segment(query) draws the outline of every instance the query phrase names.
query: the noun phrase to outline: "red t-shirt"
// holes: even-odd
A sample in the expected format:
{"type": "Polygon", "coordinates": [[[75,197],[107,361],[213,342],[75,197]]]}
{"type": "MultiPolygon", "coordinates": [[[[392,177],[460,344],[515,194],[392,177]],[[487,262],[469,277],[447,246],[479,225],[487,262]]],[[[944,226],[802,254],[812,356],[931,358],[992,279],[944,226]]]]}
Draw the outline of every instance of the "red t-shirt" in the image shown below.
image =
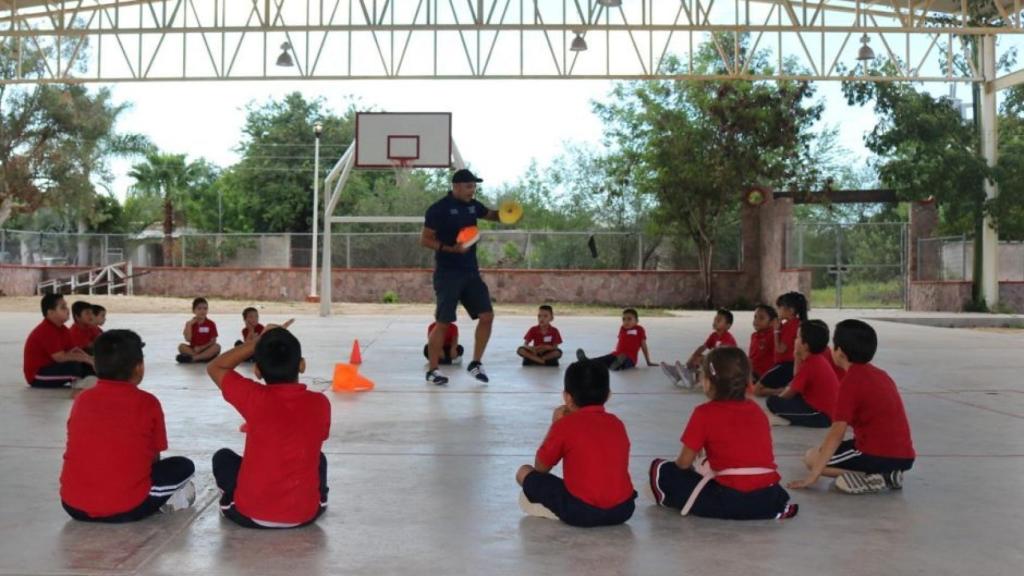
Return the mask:
{"type": "Polygon", "coordinates": [[[642,344],[646,339],[646,332],[642,326],[637,325],[628,330],[624,327],[620,327],[617,344],[613,353],[616,355],[625,355],[632,361],[634,365],[638,365],[638,354],[642,344]]]}
{"type": "Polygon", "coordinates": [[[763,375],[774,366],[774,342],[773,331],[769,328],[754,332],[751,336],[748,354],[753,372],[759,376],[763,375]]]}
{"type": "Polygon", "coordinates": [[[605,411],[604,406],[586,406],[561,418],[552,425],[542,445],[535,454],[540,462],[552,467],[564,458],[563,469],[566,488],[572,495],[593,506],[604,509],[612,508],[632,498],[634,492],[628,469],[630,444],[625,425],[615,416],[605,411]]]}
{"type": "Polygon", "coordinates": [[[72,347],[77,347],[83,349],[89,348],[102,332],[98,327],[90,325],[86,325],[75,323],[69,329],[70,339],[71,337],[72,347]]]}
{"type": "Polygon", "coordinates": [[[801,363],[798,370],[789,386],[790,389],[800,394],[807,403],[816,410],[827,415],[830,419],[834,418],[839,389],[839,382],[832,368],[822,354],[812,354],[801,363]]]}
{"type": "Polygon", "coordinates": [[[198,347],[206,345],[218,336],[216,325],[213,321],[208,318],[202,322],[193,324],[192,329],[191,337],[189,342],[191,347],[198,347]]]}
{"type": "Polygon", "coordinates": [[[31,383],[40,369],[54,363],[53,354],[70,350],[74,348],[69,330],[65,325],[57,325],[44,318],[31,332],[26,340],[23,355],[23,372],[27,383],[31,383]]]}
{"type": "MultiPolygon", "coordinates": [[[[254,327],[253,330],[256,335],[261,335],[265,328],[262,324],[257,323],[254,327]]],[[[248,326],[244,326],[242,330],[242,337],[243,341],[248,338],[249,329],[248,326]]]]}
{"type": "MultiPolygon", "coordinates": [[[[444,348],[450,347],[459,334],[457,325],[453,323],[449,323],[448,326],[443,344],[444,348]]],[[[433,330],[437,322],[429,324],[427,331],[428,337],[433,330]]]]}
{"type": "Polygon", "coordinates": [[[848,423],[854,429],[854,444],[856,449],[865,454],[878,457],[909,459],[915,457],[908,419],[896,385],[886,372],[870,364],[851,364],[840,388],[836,412],[834,420],[848,423]]]}
{"type": "MultiPolygon", "coordinates": [[[[769,421],[760,406],[751,399],[736,401],[710,401],[695,407],[681,438],[682,444],[694,451],[705,450],[710,467],[716,471],[732,468],[747,468],[754,467],[776,469],[769,421]]],[[[777,472],[746,476],[720,476],[715,479],[722,485],[744,492],[748,492],[777,484],[781,478],[777,472]]]]}
{"type": "Polygon", "coordinates": [[[301,383],[262,385],[233,371],[222,380],[222,393],[225,400],[235,407],[248,425],[242,464],[235,494],[235,505],[238,511],[254,520],[287,524],[299,524],[311,520],[319,510],[320,502],[319,464],[322,444],[329,436],[331,413],[330,403],[324,394],[307,390],[301,383]]]}
{"type": "Polygon", "coordinates": [[[716,332],[712,332],[705,341],[703,346],[708,349],[714,349],[720,347],[736,347],[737,345],[736,341],[732,335],[727,331],[720,335],[716,332]]]}
{"type": "Polygon", "coordinates": [[[799,318],[794,318],[783,322],[781,326],[779,339],[786,347],[786,351],[781,353],[778,349],[774,351],[774,360],[775,364],[794,361],[795,341],[797,337],[800,323],[799,318]]]}
{"type": "Polygon", "coordinates": [[[530,328],[523,338],[528,345],[535,346],[539,346],[543,345],[550,346],[557,346],[563,342],[559,332],[554,326],[549,325],[547,332],[543,332],[540,326],[538,325],[530,328]]]}
{"type": "Polygon", "coordinates": [[[157,397],[128,382],[99,380],[96,386],[81,393],[74,401],[67,423],[67,443],[60,480],[60,495],[63,502],[94,517],[108,516],[132,510],[146,499],[151,488],[152,463],[167,446],[164,416],[157,397]]]}
{"type": "Polygon", "coordinates": [[[846,375],[846,371],[839,367],[834,361],[831,348],[827,348],[822,354],[831,367],[837,378],[839,382],[842,382],[846,375]]]}

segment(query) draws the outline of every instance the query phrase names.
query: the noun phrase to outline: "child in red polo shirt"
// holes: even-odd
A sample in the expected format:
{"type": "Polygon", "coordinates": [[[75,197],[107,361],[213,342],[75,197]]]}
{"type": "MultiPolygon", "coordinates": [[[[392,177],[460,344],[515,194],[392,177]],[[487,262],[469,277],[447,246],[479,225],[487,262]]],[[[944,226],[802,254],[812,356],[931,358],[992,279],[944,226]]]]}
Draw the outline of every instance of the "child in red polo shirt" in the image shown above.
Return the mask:
{"type": "MultiPolygon", "coordinates": [[[[639,352],[642,350],[648,366],[655,366],[649,355],[645,329],[638,324],[638,312],[633,308],[623,310],[622,317],[622,324],[619,331],[616,349],[610,354],[592,359],[603,364],[613,371],[628,369],[638,366],[639,352]]],[[[583,349],[577,349],[576,355],[578,360],[583,361],[588,359],[583,349]]]]}
{"type": "Polygon", "coordinates": [[[554,317],[553,308],[549,305],[541,305],[538,310],[538,325],[530,328],[524,337],[524,345],[517,349],[517,354],[523,358],[522,366],[558,366],[562,353],[558,346],[563,342],[559,332],[551,323],[554,317]]]}
{"type": "Polygon", "coordinates": [[[848,373],[841,384],[833,422],[820,447],[808,449],[804,461],[810,472],[805,479],[790,483],[791,488],[802,488],[813,485],[820,476],[835,478],[835,489],[852,495],[902,489],[903,473],[911,468],[916,456],[912,441],[909,423],[898,389],[888,374],[870,363],[877,349],[877,335],[871,326],[860,320],[846,320],[837,324],[833,340],[833,353],[836,364],[848,373]],[[848,427],[853,429],[853,440],[843,440],[848,427]]]}
{"type": "MultiPolygon", "coordinates": [[[[448,324],[443,343],[442,354],[439,363],[445,365],[457,364],[461,363],[462,357],[464,350],[463,346],[458,343],[459,339],[459,330],[454,321],[448,324]]],[[[430,334],[436,326],[436,321],[429,324],[427,331],[428,339],[430,334]]],[[[424,357],[429,359],[429,344],[425,344],[423,349],[424,357]]]]}
{"type": "Polygon", "coordinates": [[[243,310],[242,314],[244,325],[242,331],[242,339],[235,342],[234,346],[236,347],[253,340],[264,331],[264,326],[259,323],[259,313],[257,309],[253,307],[248,307],[243,310]]]}
{"type": "Polygon", "coordinates": [[[305,366],[299,341],[287,329],[290,320],[281,327],[268,326],[262,335],[216,358],[206,371],[221,390],[225,400],[237,409],[248,425],[243,456],[225,448],[214,454],[212,464],[217,485],[223,493],[220,502],[222,514],[239,525],[254,528],[292,528],[312,523],[326,510],[328,489],[326,479],[327,463],[321,449],[329,434],[331,413],[330,403],[322,393],[310,391],[297,381],[305,366]],[[256,376],[265,380],[265,386],[239,375],[234,368],[254,355],[256,376]]]}
{"type": "Polygon", "coordinates": [[[650,487],[658,504],[698,516],[727,519],[784,519],[797,515],[798,505],[789,503],[789,495],[780,485],[773,454],[771,432],[767,417],[757,403],[745,396],[750,378],[750,367],[745,352],[736,348],[717,348],[705,357],[700,380],[709,401],[696,407],[682,435],[682,450],[675,461],[655,459],[650,466],[650,487]],[[692,467],[701,459],[698,471],[692,467]]]}
{"type": "Polygon", "coordinates": [[[779,318],[772,322],[774,337],[774,366],[760,377],[759,384],[760,395],[765,396],[769,395],[766,389],[782,389],[789,385],[793,378],[794,372],[794,359],[795,343],[801,322],[807,322],[808,303],[805,296],[798,292],[789,292],[779,297],[776,302],[779,318]]]}
{"type": "Polygon", "coordinates": [[[106,319],[106,309],[104,306],[97,304],[92,305],[94,329],[98,338],[98,335],[103,333],[103,329],[106,319]]]}
{"type": "Polygon", "coordinates": [[[584,527],[615,525],[625,523],[634,513],[636,495],[628,471],[630,443],[625,426],[617,417],[605,411],[604,405],[610,395],[608,370],[603,364],[590,360],[575,362],[567,368],[564,379],[563,405],[556,409],[547,436],[537,452],[534,466],[524,465],[517,471],[516,480],[524,488],[520,496],[520,507],[529,515],[560,519],[570,525],[584,527]],[[549,472],[559,461],[563,462],[564,480],[549,472]]]}
{"type": "Polygon", "coordinates": [[[69,330],[71,341],[73,346],[89,353],[91,349],[93,342],[98,336],[100,332],[96,329],[92,304],[80,300],[73,303],[71,309],[73,323],[69,330]]]}
{"type": "Polygon", "coordinates": [[[194,462],[181,456],[160,459],[160,453],[168,448],[163,413],[157,397],[139,389],[145,371],[142,349],[144,345],[137,333],[127,330],[110,330],[95,341],[95,364],[99,379],[95,387],[84,391],[75,399],[67,423],[67,444],[60,480],[60,496],[64,509],[75,520],[114,523],[140,520],[159,511],[168,512],[188,508],[195,500],[195,488],[191,481],[194,471],[194,462]]]}
{"type": "Polygon", "coordinates": [[[766,406],[770,413],[769,420],[774,425],[793,425],[827,429],[832,423],[839,391],[839,381],[825,356],[829,353],[829,328],[822,320],[810,320],[801,324],[795,347],[795,354],[798,361],[796,374],[790,385],[781,390],[767,389],[768,396],[766,406]]]}
{"type": "Polygon", "coordinates": [[[753,327],[754,331],[751,335],[748,354],[751,365],[753,381],[757,381],[774,366],[774,338],[772,323],[777,320],[778,315],[774,307],[766,304],[760,304],[755,309],[753,321],[753,327]]]}
{"type": "Polygon", "coordinates": [[[729,331],[734,321],[733,315],[728,309],[718,309],[713,321],[713,331],[702,344],[690,356],[685,366],[677,361],[674,366],[661,362],[663,372],[673,384],[678,386],[683,385],[692,388],[696,385],[696,371],[700,366],[705,352],[724,346],[737,347],[736,341],[729,331]]]}
{"type": "Polygon", "coordinates": [[[23,355],[23,373],[26,381],[30,386],[40,388],[59,388],[71,384],[78,386],[82,380],[94,375],[92,356],[72,344],[69,328],[65,327],[69,314],[68,305],[61,294],[45,294],[41,300],[41,310],[44,318],[32,331],[26,339],[23,355]]]}
{"type": "Polygon", "coordinates": [[[206,298],[195,298],[192,304],[193,318],[186,322],[183,332],[183,336],[187,343],[180,344],[178,348],[179,352],[176,358],[177,363],[207,362],[218,355],[221,349],[216,341],[218,335],[216,324],[208,318],[208,303],[206,298]]]}

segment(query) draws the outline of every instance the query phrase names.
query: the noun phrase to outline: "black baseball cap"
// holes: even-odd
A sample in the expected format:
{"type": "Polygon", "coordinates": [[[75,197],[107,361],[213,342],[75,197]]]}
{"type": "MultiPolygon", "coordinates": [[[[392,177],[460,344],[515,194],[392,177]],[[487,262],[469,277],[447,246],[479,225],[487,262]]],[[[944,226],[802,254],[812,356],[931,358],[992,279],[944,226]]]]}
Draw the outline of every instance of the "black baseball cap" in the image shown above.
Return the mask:
{"type": "Polygon", "coordinates": [[[483,182],[483,180],[479,178],[468,169],[460,169],[453,174],[451,182],[454,183],[468,183],[472,182],[477,183],[483,182]]]}

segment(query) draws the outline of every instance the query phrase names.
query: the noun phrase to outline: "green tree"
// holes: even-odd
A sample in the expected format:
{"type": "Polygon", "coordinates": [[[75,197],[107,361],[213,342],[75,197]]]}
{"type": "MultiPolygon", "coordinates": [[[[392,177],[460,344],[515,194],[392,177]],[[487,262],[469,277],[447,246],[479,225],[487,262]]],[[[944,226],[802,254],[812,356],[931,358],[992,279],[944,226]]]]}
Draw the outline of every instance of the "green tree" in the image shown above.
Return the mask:
{"type": "Polygon", "coordinates": [[[147,154],[145,161],[134,165],[128,175],[137,181],[133,187],[133,194],[159,198],[162,205],[163,239],[162,248],[164,265],[171,265],[173,253],[173,235],[175,228],[175,205],[185,202],[185,195],[195,182],[200,165],[195,162],[187,163],[185,154],[170,154],[153,151],[147,154]]]}

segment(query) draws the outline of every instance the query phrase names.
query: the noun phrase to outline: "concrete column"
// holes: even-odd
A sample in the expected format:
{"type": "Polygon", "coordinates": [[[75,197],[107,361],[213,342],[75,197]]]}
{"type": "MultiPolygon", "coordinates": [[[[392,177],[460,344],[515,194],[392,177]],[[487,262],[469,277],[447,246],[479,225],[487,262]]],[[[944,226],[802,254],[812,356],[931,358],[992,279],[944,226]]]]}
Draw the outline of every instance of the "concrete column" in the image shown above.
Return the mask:
{"type": "Polygon", "coordinates": [[[941,254],[931,246],[926,246],[924,251],[920,252],[920,238],[933,238],[938,227],[939,215],[935,201],[920,201],[911,204],[909,228],[907,274],[908,283],[920,280],[935,280],[940,279],[941,254]]]}
{"type": "MultiPolygon", "coordinates": [[[[981,136],[982,152],[988,166],[994,166],[998,158],[998,126],[997,122],[996,91],[992,82],[996,79],[995,36],[989,35],[982,38],[982,67],[985,82],[982,86],[980,107],[981,111],[981,136]]],[[[986,216],[983,226],[980,240],[982,244],[981,289],[982,296],[990,307],[998,303],[999,296],[998,269],[998,236],[990,218],[986,216]]],[[[992,199],[998,195],[998,188],[986,180],[985,189],[987,198],[992,199]]]]}

